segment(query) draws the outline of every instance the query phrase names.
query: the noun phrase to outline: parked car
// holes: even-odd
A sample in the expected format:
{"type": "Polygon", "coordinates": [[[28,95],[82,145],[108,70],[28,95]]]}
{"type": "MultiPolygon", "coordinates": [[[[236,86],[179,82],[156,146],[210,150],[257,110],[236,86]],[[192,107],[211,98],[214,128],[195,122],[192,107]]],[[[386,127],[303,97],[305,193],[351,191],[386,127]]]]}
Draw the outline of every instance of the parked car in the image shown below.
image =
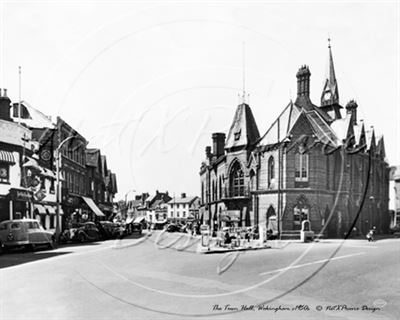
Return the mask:
{"type": "Polygon", "coordinates": [[[116,237],[116,228],[114,223],[109,221],[101,221],[97,223],[98,228],[101,234],[103,239],[112,239],[116,237]]]}
{"type": "Polygon", "coordinates": [[[390,228],[390,233],[397,236],[400,235],[400,223],[397,223],[397,224],[391,227],[390,228]]]}
{"type": "Polygon", "coordinates": [[[70,239],[73,241],[77,241],[82,243],[84,242],[101,240],[101,236],[99,231],[94,222],[87,222],[82,224],[82,226],[75,229],[74,228],[70,229],[70,239]]]}
{"type": "Polygon", "coordinates": [[[120,238],[121,239],[128,234],[128,229],[127,231],[126,225],[120,222],[115,222],[114,225],[114,233],[116,238],[120,238]]]}
{"type": "Polygon", "coordinates": [[[46,245],[50,248],[54,248],[55,238],[53,233],[49,231],[44,230],[40,222],[34,219],[20,219],[18,220],[7,220],[0,223],[0,251],[6,250],[10,248],[17,247],[24,247],[28,249],[35,250],[36,247],[40,245],[46,245]]]}
{"type": "Polygon", "coordinates": [[[130,229],[131,233],[135,233],[142,234],[142,224],[137,222],[134,222],[130,224],[130,229]]]}
{"type": "Polygon", "coordinates": [[[181,229],[180,226],[179,226],[175,224],[170,224],[166,226],[166,231],[169,232],[180,232],[181,229]]]}

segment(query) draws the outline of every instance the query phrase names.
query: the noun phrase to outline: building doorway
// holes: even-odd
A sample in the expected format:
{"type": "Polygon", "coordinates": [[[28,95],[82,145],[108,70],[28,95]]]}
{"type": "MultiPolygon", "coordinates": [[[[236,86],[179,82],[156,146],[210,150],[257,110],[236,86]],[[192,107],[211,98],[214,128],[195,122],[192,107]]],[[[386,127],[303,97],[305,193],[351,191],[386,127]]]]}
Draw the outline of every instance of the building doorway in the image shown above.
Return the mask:
{"type": "Polygon", "coordinates": [[[309,211],[309,205],[308,205],[306,200],[304,197],[300,197],[297,201],[296,205],[293,209],[293,229],[296,230],[301,230],[302,221],[306,220],[310,220],[309,211]]]}

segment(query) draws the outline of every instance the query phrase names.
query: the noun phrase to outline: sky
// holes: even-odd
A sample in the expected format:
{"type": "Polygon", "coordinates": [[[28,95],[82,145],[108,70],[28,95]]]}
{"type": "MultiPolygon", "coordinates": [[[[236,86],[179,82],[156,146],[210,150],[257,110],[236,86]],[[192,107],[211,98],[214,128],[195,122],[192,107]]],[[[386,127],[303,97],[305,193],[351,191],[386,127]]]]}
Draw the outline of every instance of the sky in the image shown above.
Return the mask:
{"type": "Polygon", "coordinates": [[[0,1],[0,88],[7,88],[11,101],[19,101],[18,66],[22,67],[21,98],[46,114],[63,118],[89,141],[89,147],[98,148],[106,155],[109,168],[116,173],[119,192],[116,199],[130,198],[143,192],[168,191],[172,194],[200,195],[199,168],[205,157],[205,147],[212,144],[211,133],[228,131],[244,84],[260,133],[264,133],[283,109],[296,95],[296,72],[301,65],[308,65],[311,72],[311,98],[315,105],[319,103],[327,68],[328,55],[327,38],[330,37],[341,102],[343,106],[352,98],[358,102],[358,117],[385,137],[387,157],[390,165],[400,164],[399,140],[400,136],[400,52],[399,35],[400,7],[398,1],[368,1],[347,3],[343,1],[223,1],[203,2],[97,1],[0,1]]]}

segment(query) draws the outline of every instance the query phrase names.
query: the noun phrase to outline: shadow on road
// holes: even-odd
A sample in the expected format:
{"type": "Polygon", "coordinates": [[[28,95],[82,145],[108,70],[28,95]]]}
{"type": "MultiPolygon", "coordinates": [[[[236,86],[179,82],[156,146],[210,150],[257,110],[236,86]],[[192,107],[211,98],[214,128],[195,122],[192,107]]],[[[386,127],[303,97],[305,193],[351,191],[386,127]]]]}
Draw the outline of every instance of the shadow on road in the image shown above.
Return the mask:
{"type": "Polygon", "coordinates": [[[65,252],[45,251],[29,252],[25,252],[21,249],[9,251],[9,252],[0,256],[0,269],[14,266],[31,262],[44,259],[50,258],[67,254],[71,253],[73,252],[65,252]]]}

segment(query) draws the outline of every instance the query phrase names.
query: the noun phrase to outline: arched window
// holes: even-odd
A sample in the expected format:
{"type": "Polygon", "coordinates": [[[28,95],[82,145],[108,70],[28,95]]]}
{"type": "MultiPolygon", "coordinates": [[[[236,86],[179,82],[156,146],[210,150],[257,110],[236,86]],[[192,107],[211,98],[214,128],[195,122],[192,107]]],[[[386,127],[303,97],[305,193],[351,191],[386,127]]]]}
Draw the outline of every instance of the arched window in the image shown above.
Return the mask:
{"type": "Polygon", "coordinates": [[[219,180],[219,198],[221,199],[223,197],[222,194],[222,178],[220,175],[219,180]]]}
{"type": "Polygon", "coordinates": [[[270,156],[268,162],[268,187],[272,186],[271,185],[271,181],[272,183],[275,177],[275,169],[274,160],[273,156],[270,156]]]}
{"type": "Polygon", "coordinates": [[[230,190],[231,196],[235,197],[240,196],[244,196],[244,174],[241,167],[240,163],[236,161],[233,165],[230,172],[230,190]]]}
{"type": "Polygon", "coordinates": [[[256,190],[256,181],[255,174],[254,170],[251,170],[250,173],[250,190],[256,190]]]}
{"type": "Polygon", "coordinates": [[[306,182],[308,181],[309,171],[309,155],[306,153],[301,153],[299,152],[295,154],[295,181],[301,181],[306,182]]]}

